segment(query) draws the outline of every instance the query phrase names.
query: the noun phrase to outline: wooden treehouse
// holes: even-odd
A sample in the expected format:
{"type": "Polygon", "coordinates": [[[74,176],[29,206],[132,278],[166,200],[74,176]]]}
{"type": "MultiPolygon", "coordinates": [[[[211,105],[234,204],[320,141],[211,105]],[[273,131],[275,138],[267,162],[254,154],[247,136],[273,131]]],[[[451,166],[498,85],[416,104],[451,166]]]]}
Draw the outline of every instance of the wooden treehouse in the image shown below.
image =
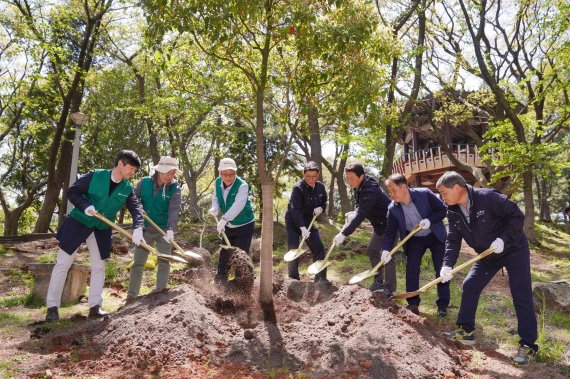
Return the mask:
{"type": "Polygon", "coordinates": [[[446,153],[436,141],[443,139],[452,152],[453,156],[464,164],[481,168],[485,167],[479,155],[477,147],[469,135],[473,130],[479,137],[484,134],[488,126],[488,113],[473,106],[473,116],[459,125],[452,125],[446,117],[444,121],[435,124],[436,131],[432,125],[432,97],[419,102],[415,105],[406,131],[400,136],[397,147],[398,154],[394,161],[392,171],[396,173],[401,173],[405,175],[410,187],[425,187],[435,190],[435,185],[438,179],[445,171],[454,170],[462,174],[470,185],[478,187],[479,183],[470,172],[460,169],[453,164],[446,153]],[[439,138],[436,133],[440,133],[439,138]]]}

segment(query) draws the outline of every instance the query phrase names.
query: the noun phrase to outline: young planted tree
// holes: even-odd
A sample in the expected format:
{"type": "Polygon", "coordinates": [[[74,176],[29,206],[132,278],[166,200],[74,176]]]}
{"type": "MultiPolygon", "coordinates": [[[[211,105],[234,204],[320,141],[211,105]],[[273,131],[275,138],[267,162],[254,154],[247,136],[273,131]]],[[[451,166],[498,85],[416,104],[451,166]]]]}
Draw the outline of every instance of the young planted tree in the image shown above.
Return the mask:
{"type": "Polygon", "coordinates": [[[246,4],[240,1],[190,1],[183,4],[173,3],[166,7],[162,3],[149,0],[143,3],[147,7],[151,26],[155,32],[161,34],[166,31],[174,29],[184,31],[192,35],[195,43],[204,53],[238,71],[250,86],[249,94],[254,101],[255,116],[253,121],[244,116],[243,121],[251,124],[255,131],[258,173],[261,185],[263,210],[262,219],[261,270],[259,298],[268,318],[273,318],[272,278],[273,202],[275,182],[274,175],[282,168],[284,160],[267,161],[265,153],[267,123],[265,109],[272,55],[277,46],[287,43],[289,27],[296,22],[296,17],[303,9],[303,3],[293,2],[281,2],[272,0],[252,1],[246,4]]]}

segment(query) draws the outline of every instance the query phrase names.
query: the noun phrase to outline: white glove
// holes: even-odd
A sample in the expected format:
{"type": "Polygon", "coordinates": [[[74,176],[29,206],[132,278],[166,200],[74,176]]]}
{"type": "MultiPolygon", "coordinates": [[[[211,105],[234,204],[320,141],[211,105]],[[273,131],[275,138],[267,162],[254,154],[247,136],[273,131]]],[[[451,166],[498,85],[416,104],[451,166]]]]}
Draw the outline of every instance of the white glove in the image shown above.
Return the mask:
{"type": "Polygon", "coordinates": [[[134,229],[132,238],[132,242],[136,245],[138,246],[142,243],[140,242],[144,242],[146,243],[143,237],[143,228],[141,227],[137,227],[139,228],[134,229]]]}
{"type": "Polygon", "coordinates": [[[419,225],[421,228],[421,229],[425,230],[430,228],[431,222],[427,218],[420,221],[419,225]]]}
{"type": "Polygon", "coordinates": [[[302,227],[300,228],[302,237],[306,239],[307,238],[309,238],[310,234],[310,232],[306,227],[302,227]]]}
{"type": "Polygon", "coordinates": [[[166,233],[167,234],[163,237],[166,242],[171,243],[174,241],[174,234],[172,230],[167,230],[166,233]]]}
{"type": "Polygon", "coordinates": [[[219,233],[223,232],[228,221],[226,219],[222,218],[218,223],[217,226],[217,232],[219,233]]]}
{"type": "Polygon", "coordinates": [[[84,211],[85,214],[91,217],[94,215],[91,213],[96,213],[97,211],[93,205],[89,205],[84,211]]]}
{"type": "Polygon", "coordinates": [[[323,212],[323,208],[322,207],[321,207],[314,208],[314,212],[313,210],[314,215],[318,216],[323,212]]]}
{"type": "Polygon", "coordinates": [[[213,208],[213,207],[209,209],[208,213],[213,216],[216,217],[218,216],[219,212],[219,208],[213,208]]]}
{"type": "Polygon", "coordinates": [[[453,274],[449,273],[452,271],[452,268],[444,265],[440,271],[440,276],[442,279],[442,283],[445,283],[449,281],[453,278],[453,274]]]}
{"type": "Polygon", "coordinates": [[[503,252],[504,250],[504,241],[500,238],[496,238],[490,246],[490,248],[495,248],[494,253],[499,254],[503,252]]]}
{"type": "Polygon", "coordinates": [[[383,250],[381,256],[381,260],[385,262],[383,263],[386,264],[391,260],[391,256],[389,251],[385,250],[383,250]]]}
{"type": "Polygon", "coordinates": [[[350,211],[345,214],[346,220],[347,218],[347,223],[350,223],[356,216],[356,212],[354,211],[350,211]]]}
{"type": "Polygon", "coordinates": [[[333,241],[337,246],[341,244],[342,244],[346,237],[344,234],[340,233],[335,236],[333,241]]]}

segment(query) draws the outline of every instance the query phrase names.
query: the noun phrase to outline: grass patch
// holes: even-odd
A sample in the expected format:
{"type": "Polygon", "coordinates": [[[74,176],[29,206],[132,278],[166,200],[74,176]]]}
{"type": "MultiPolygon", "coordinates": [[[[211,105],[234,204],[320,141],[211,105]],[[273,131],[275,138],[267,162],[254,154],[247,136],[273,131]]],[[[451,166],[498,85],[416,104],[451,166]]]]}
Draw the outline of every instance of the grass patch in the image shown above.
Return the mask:
{"type": "Polygon", "coordinates": [[[105,279],[106,283],[112,283],[120,281],[125,275],[126,271],[123,264],[121,264],[116,258],[112,257],[105,263],[105,279]]]}
{"type": "Polygon", "coordinates": [[[13,250],[10,249],[4,246],[5,245],[0,245],[0,256],[9,256],[13,255],[13,250]]]}
{"type": "Polygon", "coordinates": [[[36,263],[41,264],[48,264],[55,263],[56,261],[58,252],[56,251],[52,251],[54,252],[48,252],[41,255],[37,258],[36,263]]]}

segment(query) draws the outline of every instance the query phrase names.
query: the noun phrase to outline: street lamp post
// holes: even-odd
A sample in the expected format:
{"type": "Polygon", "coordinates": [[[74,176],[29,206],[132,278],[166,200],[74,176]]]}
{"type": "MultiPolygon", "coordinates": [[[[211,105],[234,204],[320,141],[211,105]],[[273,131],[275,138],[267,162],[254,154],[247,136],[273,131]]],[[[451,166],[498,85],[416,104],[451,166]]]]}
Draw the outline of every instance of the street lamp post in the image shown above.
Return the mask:
{"type": "MultiPolygon", "coordinates": [[[[69,181],[69,187],[76,181],[77,173],[78,162],[80,141],[81,131],[80,129],[82,125],[88,121],[88,116],[81,112],[74,112],[70,114],[70,118],[72,122],[76,127],[75,136],[73,144],[72,158],[71,165],[69,181]]],[[[67,208],[68,214],[73,209],[73,205],[68,200],[68,204],[67,208]]]]}

